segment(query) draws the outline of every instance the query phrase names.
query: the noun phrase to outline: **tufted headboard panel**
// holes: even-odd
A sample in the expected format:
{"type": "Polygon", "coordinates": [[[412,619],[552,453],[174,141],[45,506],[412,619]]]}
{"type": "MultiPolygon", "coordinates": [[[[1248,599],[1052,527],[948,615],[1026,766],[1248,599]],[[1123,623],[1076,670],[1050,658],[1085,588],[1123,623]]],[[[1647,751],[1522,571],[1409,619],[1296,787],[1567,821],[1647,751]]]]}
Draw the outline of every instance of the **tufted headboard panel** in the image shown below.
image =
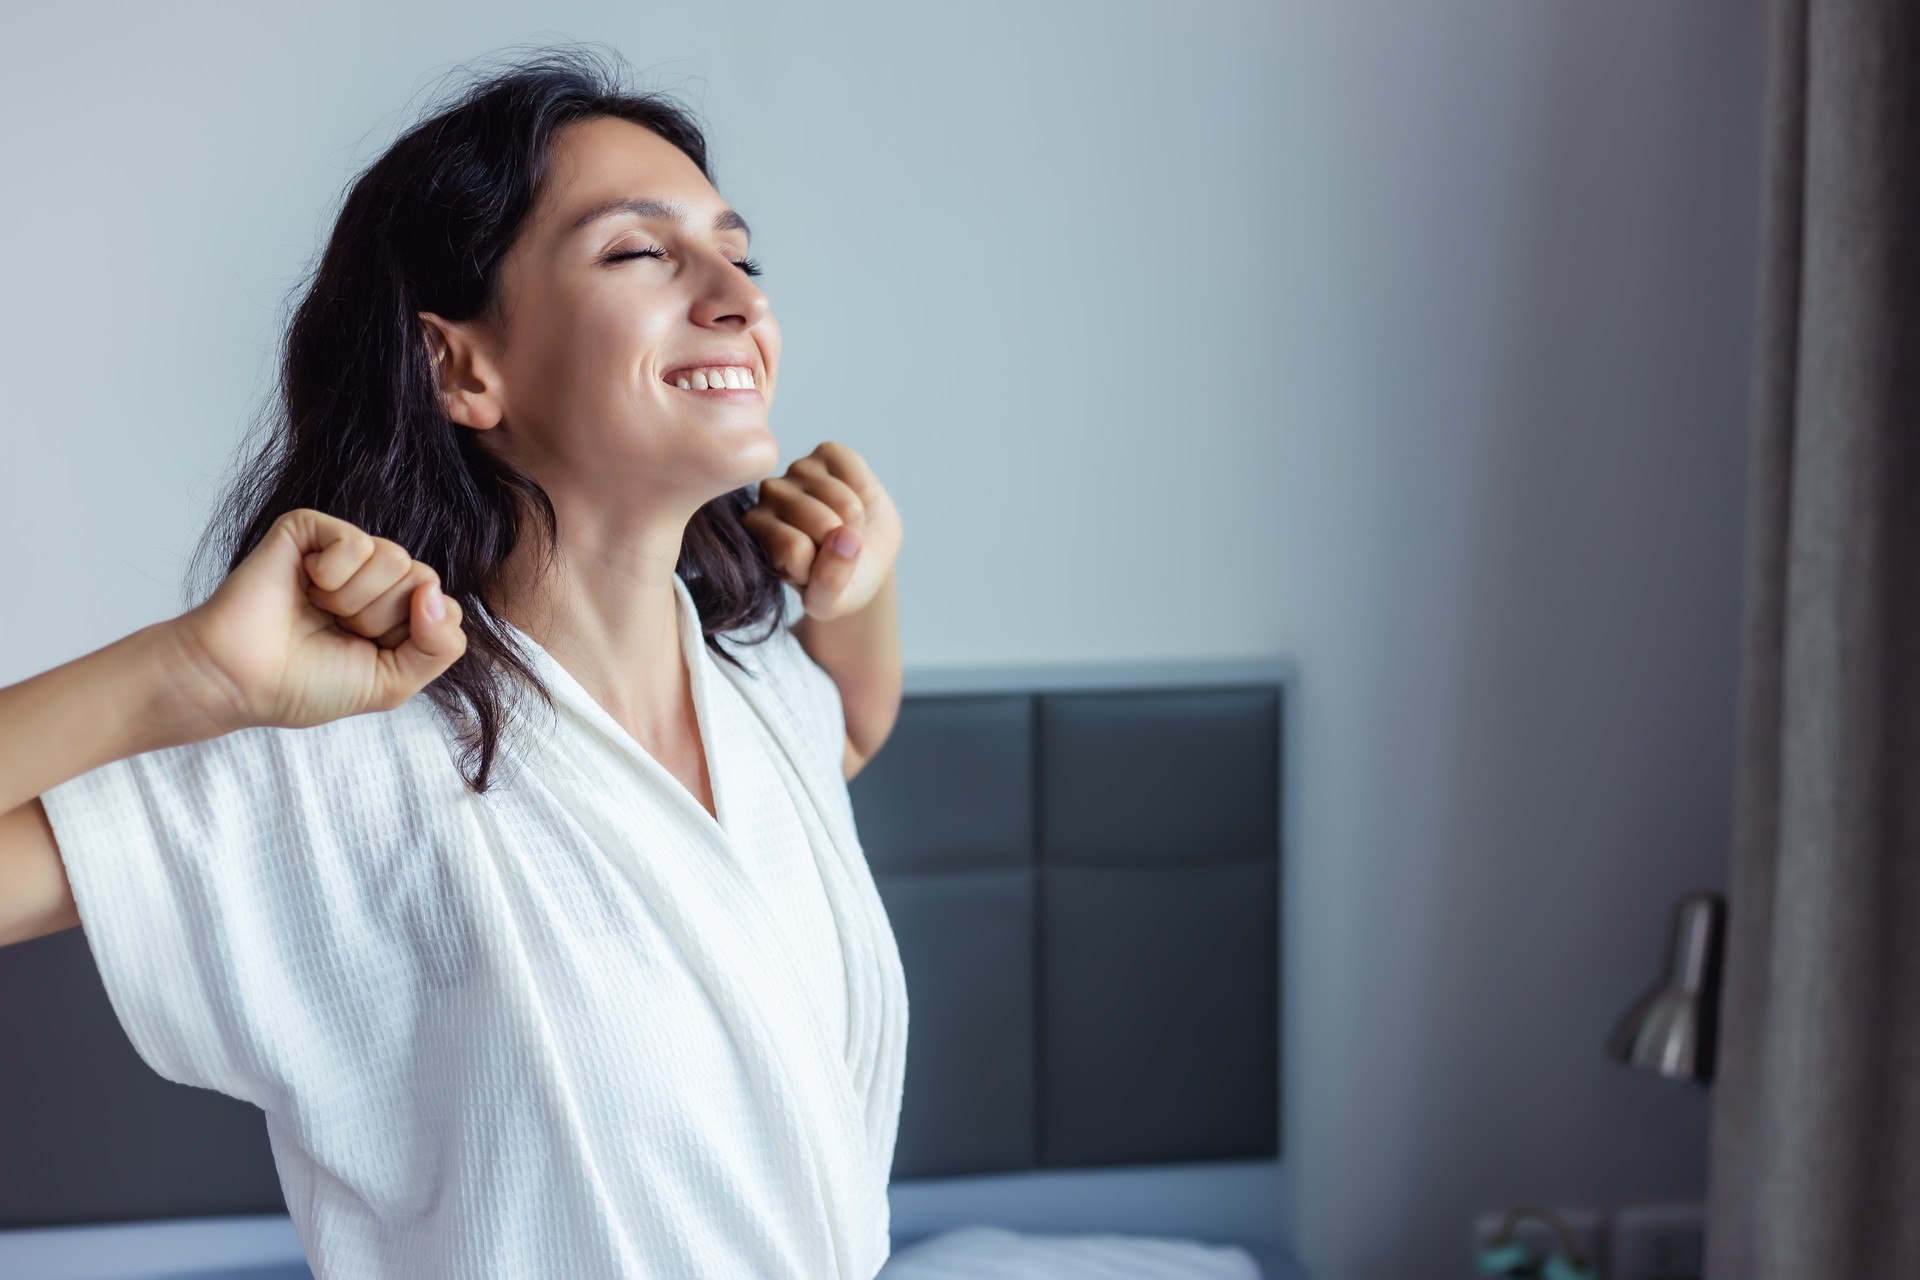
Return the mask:
{"type": "Polygon", "coordinates": [[[895,1178],[1278,1157],[1281,683],[908,694],[887,745],[850,785],[861,837],[901,950],[910,1002],[907,1077],[893,1170],[895,1178]]]}

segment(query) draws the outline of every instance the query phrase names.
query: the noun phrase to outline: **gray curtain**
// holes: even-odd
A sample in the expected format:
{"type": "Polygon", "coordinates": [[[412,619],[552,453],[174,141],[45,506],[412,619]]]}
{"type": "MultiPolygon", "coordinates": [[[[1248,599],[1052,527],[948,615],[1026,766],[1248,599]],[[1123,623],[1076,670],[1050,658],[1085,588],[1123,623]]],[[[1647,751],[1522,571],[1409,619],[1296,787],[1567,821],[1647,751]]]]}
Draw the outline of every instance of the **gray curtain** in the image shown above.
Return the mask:
{"type": "Polygon", "coordinates": [[[1708,1280],[1890,1280],[1920,1276],[1920,447],[1920,5],[1911,0],[1769,0],[1767,57],[1765,191],[1737,790],[1709,1166],[1708,1280]]]}

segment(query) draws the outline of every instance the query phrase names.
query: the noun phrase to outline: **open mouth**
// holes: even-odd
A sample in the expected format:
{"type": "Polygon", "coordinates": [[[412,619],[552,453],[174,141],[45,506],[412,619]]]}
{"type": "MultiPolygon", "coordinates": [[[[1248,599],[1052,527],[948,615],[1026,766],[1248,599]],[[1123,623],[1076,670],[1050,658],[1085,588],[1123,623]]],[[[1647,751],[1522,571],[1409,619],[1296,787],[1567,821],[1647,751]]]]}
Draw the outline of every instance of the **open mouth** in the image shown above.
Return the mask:
{"type": "Polygon", "coordinates": [[[705,394],[742,393],[748,398],[758,398],[759,393],[754,370],[743,366],[716,366],[674,370],[663,376],[663,381],[682,390],[705,394]]]}

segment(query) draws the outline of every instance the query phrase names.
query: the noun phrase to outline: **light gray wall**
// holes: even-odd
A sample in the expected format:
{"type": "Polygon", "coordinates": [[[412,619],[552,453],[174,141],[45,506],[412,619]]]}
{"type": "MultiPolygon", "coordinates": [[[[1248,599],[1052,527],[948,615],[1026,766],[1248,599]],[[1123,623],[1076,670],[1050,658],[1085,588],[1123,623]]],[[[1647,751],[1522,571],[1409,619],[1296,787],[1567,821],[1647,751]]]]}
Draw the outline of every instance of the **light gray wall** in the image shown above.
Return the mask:
{"type": "Polygon", "coordinates": [[[857,447],[895,494],[910,528],[899,571],[909,666],[1285,657],[1299,668],[1297,828],[1286,908],[1287,1146],[1279,1211],[1302,1258],[1325,1280],[1440,1274],[1463,1258],[1472,1214],[1525,1200],[1600,1205],[1701,1193],[1706,1099],[1604,1062],[1599,1047],[1615,1015],[1655,974],[1675,896],[1724,882],[1758,181],[1759,9],[1740,0],[958,5],[437,4],[17,9],[0,18],[0,91],[8,158],[0,227],[0,369],[11,403],[0,437],[0,682],[20,679],[176,611],[181,570],[228,459],[269,379],[284,309],[353,172],[388,142],[441,71],[507,45],[568,36],[607,42],[707,115],[721,190],[749,217],[787,342],[775,419],[785,463],[830,437],[857,447]]]}

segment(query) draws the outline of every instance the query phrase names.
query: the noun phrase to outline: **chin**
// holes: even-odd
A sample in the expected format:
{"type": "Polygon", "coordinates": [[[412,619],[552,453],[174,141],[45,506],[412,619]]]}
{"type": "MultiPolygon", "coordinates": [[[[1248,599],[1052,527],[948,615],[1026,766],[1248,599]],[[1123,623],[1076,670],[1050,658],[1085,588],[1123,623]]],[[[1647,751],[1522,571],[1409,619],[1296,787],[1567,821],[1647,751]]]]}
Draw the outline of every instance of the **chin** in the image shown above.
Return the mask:
{"type": "Polygon", "coordinates": [[[772,474],[779,462],[779,445],[769,426],[763,424],[751,434],[745,433],[732,442],[734,446],[727,451],[726,466],[734,488],[760,480],[772,474]]]}

